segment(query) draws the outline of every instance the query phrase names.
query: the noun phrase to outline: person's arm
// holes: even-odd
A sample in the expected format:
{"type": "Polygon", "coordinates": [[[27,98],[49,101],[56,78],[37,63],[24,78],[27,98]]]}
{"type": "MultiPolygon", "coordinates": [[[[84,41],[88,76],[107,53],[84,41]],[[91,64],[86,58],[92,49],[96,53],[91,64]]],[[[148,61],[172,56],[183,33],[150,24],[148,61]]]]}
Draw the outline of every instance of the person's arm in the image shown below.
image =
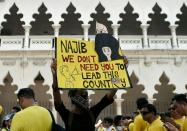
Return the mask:
{"type": "Polygon", "coordinates": [[[114,90],[111,90],[106,94],[108,99],[111,100],[112,100],[115,95],[117,91],[117,89],[112,89],[114,90]]]}
{"type": "Polygon", "coordinates": [[[60,115],[62,119],[64,122],[65,124],[68,119],[69,115],[69,110],[67,109],[66,108],[64,105],[62,100],[61,99],[60,90],[58,88],[57,73],[57,63],[56,59],[53,59],[51,66],[51,68],[53,79],[52,89],[53,89],[54,105],[56,110],[60,115]]]}
{"type": "Polygon", "coordinates": [[[175,127],[175,126],[168,122],[167,121],[164,125],[168,131],[178,131],[180,130],[175,127]]]}
{"type": "Polygon", "coordinates": [[[113,103],[114,99],[113,98],[115,95],[117,91],[117,89],[112,89],[114,90],[110,90],[97,104],[90,108],[90,109],[93,113],[95,118],[97,118],[99,114],[104,108],[113,103]]]}
{"type": "Polygon", "coordinates": [[[57,63],[56,59],[53,59],[51,66],[51,70],[53,78],[53,82],[52,87],[53,91],[54,101],[55,105],[60,105],[62,102],[60,92],[58,88],[57,75],[56,70],[57,72],[57,63]]]}
{"type": "Polygon", "coordinates": [[[166,117],[165,120],[165,122],[168,122],[174,126],[178,129],[180,130],[180,128],[181,128],[179,124],[178,124],[170,117],[166,117]]]}

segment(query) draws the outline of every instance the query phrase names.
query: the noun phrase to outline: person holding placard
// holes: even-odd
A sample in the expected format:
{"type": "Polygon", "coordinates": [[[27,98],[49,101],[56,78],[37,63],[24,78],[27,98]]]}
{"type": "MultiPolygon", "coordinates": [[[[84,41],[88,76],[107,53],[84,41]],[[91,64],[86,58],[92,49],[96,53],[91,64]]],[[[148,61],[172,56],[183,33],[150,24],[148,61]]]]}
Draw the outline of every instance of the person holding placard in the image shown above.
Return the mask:
{"type": "Polygon", "coordinates": [[[64,105],[63,101],[61,99],[60,91],[58,87],[56,69],[56,60],[53,60],[51,67],[53,78],[53,86],[52,84],[54,98],[54,102],[55,108],[60,115],[65,124],[65,127],[67,131],[78,131],[76,130],[85,131],[95,131],[95,126],[96,120],[101,111],[107,106],[113,103],[114,99],[113,98],[116,93],[117,90],[116,89],[110,90],[109,91],[95,106],[91,107],[89,107],[88,98],[88,94],[87,90],[79,89],[73,89],[69,90],[68,96],[70,97],[71,101],[71,102],[74,106],[72,107],[74,107],[72,111],[68,110],[64,105]]]}

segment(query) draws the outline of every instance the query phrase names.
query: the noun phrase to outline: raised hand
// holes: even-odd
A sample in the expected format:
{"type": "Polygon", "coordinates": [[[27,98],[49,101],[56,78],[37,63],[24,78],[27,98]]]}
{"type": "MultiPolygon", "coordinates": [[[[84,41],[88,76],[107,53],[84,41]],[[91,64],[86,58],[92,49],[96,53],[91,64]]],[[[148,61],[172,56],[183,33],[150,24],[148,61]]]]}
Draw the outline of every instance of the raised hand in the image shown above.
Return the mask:
{"type": "Polygon", "coordinates": [[[175,127],[175,126],[168,122],[167,121],[164,125],[168,131],[178,131],[180,130],[175,127]]]}
{"type": "Polygon", "coordinates": [[[126,56],[124,56],[124,60],[123,60],[125,65],[126,65],[127,68],[129,63],[129,62],[126,56]]]}

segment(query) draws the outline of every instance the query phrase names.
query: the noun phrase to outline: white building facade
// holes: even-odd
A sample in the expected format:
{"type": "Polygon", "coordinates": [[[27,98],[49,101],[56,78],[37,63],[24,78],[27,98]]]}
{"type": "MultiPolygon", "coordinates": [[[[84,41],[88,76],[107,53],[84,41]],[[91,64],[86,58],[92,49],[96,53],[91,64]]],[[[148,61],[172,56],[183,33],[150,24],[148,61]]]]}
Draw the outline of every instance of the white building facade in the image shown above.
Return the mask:
{"type": "MultiPolygon", "coordinates": [[[[94,40],[94,23],[96,20],[104,24],[108,24],[109,31],[119,40],[121,48],[129,61],[128,71],[130,76],[136,76],[135,84],[137,85],[141,84],[143,86],[138,95],[142,93],[145,94],[150,102],[157,101],[153,94],[157,94],[161,88],[168,87],[171,93],[185,93],[187,89],[187,31],[187,2],[186,0],[114,0],[58,0],[54,1],[50,0],[0,0],[0,21],[1,25],[0,48],[0,86],[1,96],[5,87],[15,85],[17,86],[15,93],[21,88],[28,87],[36,84],[34,80],[38,75],[40,73],[44,80],[42,84],[50,86],[46,93],[52,95],[51,85],[52,83],[52,77],[50,68],[51,60],[54,56],[54,49],[52,43],[53,37],[69,37],[87,40],[94,40]],[[5,79],[8,73],[12,77],[11,85],[6,85],[5,79]],[[73,19],[77,19],[77,26],[73,24],[73,19]],[[17,23],[16,18],[20,18],[17,23]],[[50,19],[45,21],[45,17],[50,19]],[[36,25],[37,22],[41,24],[36,25]]],[[[116,97],[115,110],[116,114],[125,114],[123,101],[126,101],[125,94],[132,89],[126,90],[119,90],[116,97]]],[[[160,99],[170,96],[170,94],[160,95],[160,99]]],[[[90,95],[93,94],[98,95],[93,91],[89,91],[90,95]]],[[[127,100],[139,97],[135,94],[137,96],[131,98],[127,96],[127,100]]],[[[52,101],[53,97],[49,99],[52,101]]]]}

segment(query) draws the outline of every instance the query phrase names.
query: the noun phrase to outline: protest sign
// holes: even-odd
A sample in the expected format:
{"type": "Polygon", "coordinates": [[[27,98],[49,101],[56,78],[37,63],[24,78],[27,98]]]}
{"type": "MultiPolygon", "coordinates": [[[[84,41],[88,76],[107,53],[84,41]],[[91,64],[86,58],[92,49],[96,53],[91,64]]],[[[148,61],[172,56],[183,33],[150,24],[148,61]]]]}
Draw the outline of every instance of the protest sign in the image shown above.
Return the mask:
{"type": "MultiPolygon", "coordinates": [[[[127,70],[125,65],[122,59],[99,62],[99,58],[100,54],[98,54],[95,50],[95,42],[81,40],[62,38],[56,38],[56,44],[55,42],[56,47],[57,67],[57,71],[58,87],[61,88],[72,88],[93,89],[104,89],[123,88],[127,88],[131,87],[131,86],[127,70]]],[[[103,51],[107,53],[108,48],[104,46],[103,51]]]]}

